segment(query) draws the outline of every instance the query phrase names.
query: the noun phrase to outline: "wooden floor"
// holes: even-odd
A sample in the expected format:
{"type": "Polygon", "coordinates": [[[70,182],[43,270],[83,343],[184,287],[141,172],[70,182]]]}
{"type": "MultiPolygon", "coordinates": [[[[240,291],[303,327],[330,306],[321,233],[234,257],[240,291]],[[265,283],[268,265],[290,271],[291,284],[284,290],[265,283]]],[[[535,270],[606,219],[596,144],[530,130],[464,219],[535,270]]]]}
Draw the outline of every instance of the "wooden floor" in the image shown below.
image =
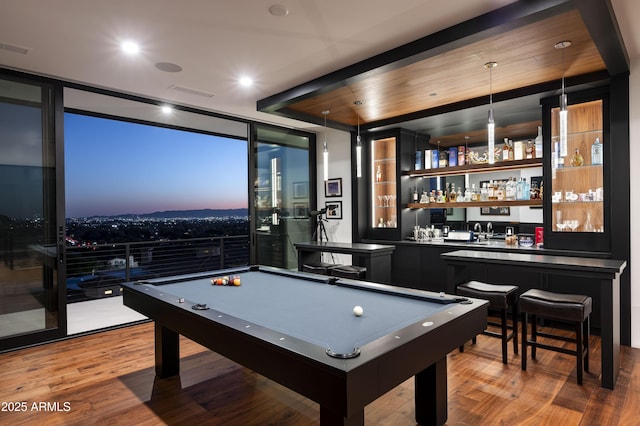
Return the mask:
{"type": "MultiPolygon", "coordinates": [[[[160,380],[154,378],[153,324],[146,323],[0,355],[0,425],[31,425],[313,425],[319,422],[319,408],[317,404],[186,339],[181,340],[182,370],[180,378],[160,380]]],[[[599,353],[600,338],[591,337],[591,373],[586,373],[583,386],[576,385],[575,359],[567,355],[540,350],[536,361],[528,361],[528,371],[522,373],[518,356],[511,354],[509,366],[502,365],[498,339],[479,335],[477,345],[467,344],[464,353],[453,352],[448,355],[449,425],[640,425],[640,349],[622,348],[620,376],[614,391],[599,387],[600,358],[599,353]]],[[[368,406],[365,411],[366,425],[414,425],[413,380],[408,380],[368,406]]]]}

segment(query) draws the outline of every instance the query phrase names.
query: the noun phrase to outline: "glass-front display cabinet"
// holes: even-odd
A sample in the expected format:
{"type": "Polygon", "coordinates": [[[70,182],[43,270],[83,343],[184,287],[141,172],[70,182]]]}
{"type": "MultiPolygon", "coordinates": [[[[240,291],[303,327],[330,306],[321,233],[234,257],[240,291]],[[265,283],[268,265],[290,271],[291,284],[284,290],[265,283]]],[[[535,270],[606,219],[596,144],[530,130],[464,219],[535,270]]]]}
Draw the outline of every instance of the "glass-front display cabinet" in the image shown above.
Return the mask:
{"type": "Polygon", "coordinates": [[[371,226],[377,228],[398,228],[397,205],[397,190],[396,137],[387,137],[380,139],[373,139],[371,145],[371,154],[372,161],[370,169],[372,174],[371,179],[372,188],[371,189],[371,211],[372,215],[371,220],[371,226]]]}
{"type": "Polygon", "coordinates": [[[414,167],[414,156],[417,143],[423,150],[427,143],[427,138],[423,136],[418,137],[415,132],[400,128],[396,128],[367,134],[365,138],[365,144],[367,148],[366,181],[366,198],[358,208],[363,210],[363,215],[358,217],[366,220],[367,226],[363,230],[362,238],[378,240],[400,240],[411,234],[412,222],[408,216],[414,217],[409,209],[400,207],[409,204],[413,189],[409,191],[410,176],[403,176],[403,171],[410,170],[414,167]]]}
{"type": "Polygon", "coordinates": [[[563,113],[558,105],[549,106],[549,122],[548,139],[550,155],[550,176],[546,181],[550,186],[544,190],[544,197],[551,202],[546,219],[548,224],[545,245],[550,248],[560,248],[602,251],[606,251],[608,247],[606,234],[610,233],[607,226],[608,189],[605,176],[607,153],[610,143],[605,126],[607,106],[606,97],[582,100],[578,94],[563,113]]]}

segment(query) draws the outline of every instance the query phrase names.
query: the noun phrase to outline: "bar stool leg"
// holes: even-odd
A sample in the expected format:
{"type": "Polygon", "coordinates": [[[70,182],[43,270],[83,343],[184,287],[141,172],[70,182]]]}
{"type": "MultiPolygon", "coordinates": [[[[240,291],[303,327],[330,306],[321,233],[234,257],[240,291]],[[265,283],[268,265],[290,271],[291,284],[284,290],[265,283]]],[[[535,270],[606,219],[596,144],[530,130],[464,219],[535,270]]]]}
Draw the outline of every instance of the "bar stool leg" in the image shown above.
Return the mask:
{"type": "Polygon", "coordinates": [[[512,315],[513,335],[513,339],[514,353],[518,355],[518,304],[516,303],[512,305],[512,315]]]}
{"type": "MultiPolygon", "coordinates": [[[[535,315],[531,315],[531,326],[532,330],[531,335],[531,339],[533,342],[537,342],[537,316],[535,315]]],[[[532,359],[536,359],[536,349],[537,349],[535,345],[531,346],[532,359]]]]}
{"type": "Polygon", "coordinates": [[[521,370],[526,371],[527,357],[527,342],[528,320],[528,316],[526,312],[521,312],[522,334],[522,340],[521,363],[521,370]]]}
{"type": "Polygon", "coordinates": [[[578,385],[582,385],[583,377],[583,357],[584,353],[583,348],[583,337],[582,335],[583,323],[579,321],[576,325],[576,344],[577,366],[577,381],[578,385]]]}
{"type": "Polygon", "coordinates": [[[503,364],[507,364],[507,348],[508,344],[507,339],[508,333],[507,314],[507,310],[508,309],[504,308],[500,310],[501,312],[501,324],[502,352],[502,356],[503,364]]]}
{"type": "Polygon", "coordinates": [[[585,353],[584,370],[589,373],[589,348],[590,326],[590,319],[588,316],[583,323],[583,327],[584,347],[585,353]]]}

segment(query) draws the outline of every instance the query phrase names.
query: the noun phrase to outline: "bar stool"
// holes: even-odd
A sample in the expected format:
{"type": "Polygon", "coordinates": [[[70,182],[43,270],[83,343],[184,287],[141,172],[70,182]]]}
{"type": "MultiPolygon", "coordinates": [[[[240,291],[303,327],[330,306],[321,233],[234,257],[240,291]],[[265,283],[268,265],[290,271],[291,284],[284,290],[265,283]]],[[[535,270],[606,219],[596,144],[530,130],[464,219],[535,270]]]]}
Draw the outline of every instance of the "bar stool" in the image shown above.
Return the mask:
{"type": "Polygon", "coordinates": [[[536,359],[536,347],[576,356],[577,360],[577,383],[582,386],[583,378],[583,359],[584,361],[584,371],[589,371],[589,317],[592,311],[592,300],[589,296],[570,294],[560,294],[536,289],[532,289],[520,295],[520,306],[522,321],[522,360],[521,365],[522,371],[526,370],[527,354],[527,347],[531,345],[532,359],[536,359]],[[563,336],[556,334],[540,332],[537,328],[537,321],[538,317],[573,323],[575,327],[575,338],[563,336]],[[536,340],[538,336],[574,343],[576,347],[576,351],[565,348],[541,343],[536,340]],[[528,322],[528,315],[531,315],[531,338],[527,338],[528,322]]]}
{"type": "Polygon", "coordinates": [[[312,262],[303,264],[302,269],[303,272],[313,273],[317,274],[330,275],[330,270],[340,265],[320,261],[318,262],[312,262]]]}
{"type": "Polygon", "coordinates": [[[366,267],[357,266],[353,265],[339,265],[329,271],[331,276],[352,279],[357,280],[361,280],[365,279],[366,275],[366,267]]]}
{"type": "MultiPolygon", "coordinates": [[[[518,303],[517,286],[509,285],[499,285],[489,284],[477,281],[471,281],[457,286],[457,294],[464,296],[482,299],[489,301],[489,309],[500,310],[500,322],[488,321],[488,325],[496,326],[502,328],[500,333],[486,329],[483,334],[490,336],[501,338],[502,342],[502,359],[504,364],[507,364],[507,345],[509,340],[513,339],[514,354],[518,354],[518,303]],[[512,310],[512,320],[510,325],[508,324],[507,315],[510,306],[512,310]],[[511,329],[511,333],[507,332],[511,329]]],[[[464,352],[464,346],[459,347],[460,352],[464,352]]],[[[471,343],[476,344],[476,339],[474,336],[471,343]]]]}

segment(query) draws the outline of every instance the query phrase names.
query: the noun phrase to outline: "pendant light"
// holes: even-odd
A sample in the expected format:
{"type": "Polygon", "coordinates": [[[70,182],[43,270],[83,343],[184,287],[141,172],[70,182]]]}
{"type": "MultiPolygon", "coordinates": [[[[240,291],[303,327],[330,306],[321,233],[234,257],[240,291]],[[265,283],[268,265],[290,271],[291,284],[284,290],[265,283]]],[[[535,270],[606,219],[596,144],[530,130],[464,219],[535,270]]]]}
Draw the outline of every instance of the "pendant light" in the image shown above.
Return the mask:
{"type": "Polygon", "coordinates": [[[488,164],[494,164],[495,160],[494,149],[495,151],[495,124],[493,111],[492,104],[492,69],[497,66],[497,62],[489,62],[484,64],[484,68],[489,69],[490,75],[490,102],[488,116],[487,132],[488,138],[488,164]]]}
{"type": "Polygon", "coordinates": [[[562,49],[562,91],[560,97],[559,127],[560,139],[559,143],[560,149],[559,157],[565,157],[569,154],[567,152],[568,123],[567,97],[565,93],[565,76],[564,53],[564,49],[571,45],[571,41],[562,41],[555,44],[555,49],[562,49]]]}
{"type": "Polygon", "coordinates": [[[323,156],[323,173],[325,183],[328,179],[328,157],[329,155],[327,143],[327,116],[330,111],[326,110],[321,112],[324,116],[324,129],[323,156]]]}
{"type": "MultiPolygon", "coordinates": [[[[356,148],[356,178],[362,178],[362,144],[360,132],[359,114],[356,110],[357,118],[357,125],[356,148]]],[[[362,105],[362,101],[358,100],[354,101],[355,106],[358,106],[362,105]]]]}

